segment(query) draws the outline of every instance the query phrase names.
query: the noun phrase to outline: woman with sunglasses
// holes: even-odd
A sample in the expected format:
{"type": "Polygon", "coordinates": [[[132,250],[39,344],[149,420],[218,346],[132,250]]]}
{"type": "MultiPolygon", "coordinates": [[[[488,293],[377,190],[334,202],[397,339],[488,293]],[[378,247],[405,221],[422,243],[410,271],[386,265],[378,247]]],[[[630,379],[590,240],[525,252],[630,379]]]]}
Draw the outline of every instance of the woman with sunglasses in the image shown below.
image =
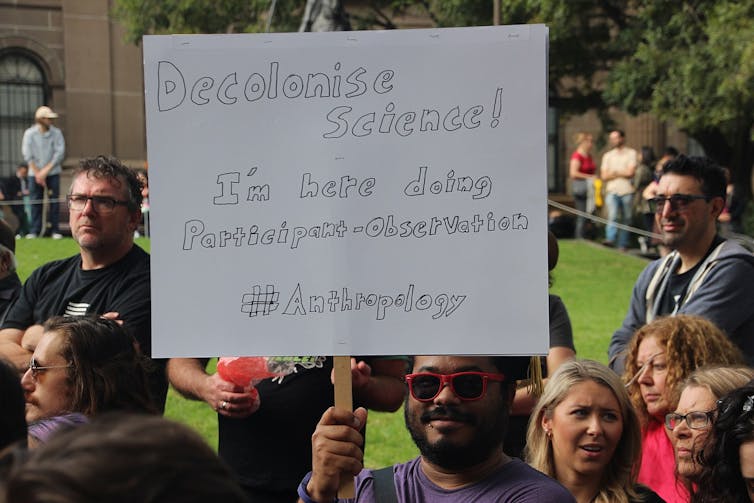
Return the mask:
{"type": "Polygon", "coordinates": [[[666,414],[674,410],[673,398],[676,387],[693,371],[702,366],[715,364],[728,365],[743,364],[743,358],[740,351],[721,330],[704,318],[687,315],[679,315],[659,318],[637,330],[629,344],[624,377],[629,394],[642,425],[642,457],[638,481],[652,489],[667,502],[688,502],[688,494],[683,485],[677,483],[675,473],[675,455],[664,423],[666,414]]]}
{"type": "Polygon", "coordinates": [[[691,501],[695,503],[754,503],[754,383],[749,382],[747,386],[735,390],[719,401],[717,407],[717,418],[711,433],[715,439],[711,446],[703,452],[701,458],[702,470],[699,476],[698,489],[691,501]]]}
{"type": "Polygon", "coordinates": [[[600,363],[588,360],[575,360],[563,364],[550,378],[532,416],[527,435],[527,461],[535,468],[556,479],[568,489],[579,503],[603,503],[658,502],[663,501],[651,491],[636,484],[636,466],[641,455],[641,439],[639,422],[622,382],[614,372],[600,363]]]}
{"type": "Polygon", "coordinates": [[[665,425],[670,434],[675,453],[676,471],[680,482],[684,484],[690,494],[694,491],[701,469],[698,459],[705,446],[712,440],[709,435],[716,417],[716,401],[736,389],[743,386],[754,377],[754,369],[741,366],[732,367],[720,366],[713,366],[695,370],[681,385],[675,411],[666,415],[665,425]]]}
{"type": "Polygon", "coordinates": [[[35,423],[58,416],[74,413],[80,413],[89,416],[112,410],[155,412],[148,386],[143,357],[137,351],[135,341],[117,322],[101,318],[79,317],[55,317],[45,323],[44,332],[32,356],[29,368],[21,378],[26,400],[26,419],[29,424],[30,437],[34,435],[35,423]]]}

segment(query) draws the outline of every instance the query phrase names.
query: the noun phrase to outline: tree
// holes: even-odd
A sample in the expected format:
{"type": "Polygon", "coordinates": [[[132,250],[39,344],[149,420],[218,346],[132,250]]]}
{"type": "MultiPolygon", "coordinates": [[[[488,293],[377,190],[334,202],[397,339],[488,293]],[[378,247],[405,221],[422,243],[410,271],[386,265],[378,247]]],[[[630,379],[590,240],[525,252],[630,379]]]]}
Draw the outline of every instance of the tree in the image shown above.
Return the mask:
{"type": "MultiPolygon", "coordinates": [[[[140,43],[142,36],[146,34],[186,33],[239,33],[264,31],[271,4],[270,0],[116,0],[114,14],[126,28],[126,38],[133,43],[140,43]]],[[[296,31],[303,11],[303,4],[294,0],[277,0],[272,31],[296,31]]]]}
{"type": "MultiPolygon", "coordinates": [[[[750,184],[754,154],[752,135],[754,117],[754,2],[734,0],[500,0],[503,24],[546,23],[550,30],[549,83],[551,103],[565,115],[593,110],[599,113],[606,128],[611,125],[607,110],[612,105],[633,114],[648,112],[663,120],[670,120],[701,144],[709,155],[730,168],[747,196],[751,195],[750,184]]],[[[117,12],[133,40],[138,41],[143,33],[158,32],[208,33],[261,31],[271,0],[117,0],[117,12]]],[[[494,0],[366,0],[348,14],[355,29],[396,28],[396,19],[408,12],[424,14],[438,27],[490,25],[494,0]]],[[[304,13],[300,2],[278,0],[272,25],[274,31],[294,31],[304,13]]]]}
{"type": "MultiPolygon", "coordinates": [[[[627,50],[616,43],[616,35],[627,23],[625,0],[596,1],[592,0],[505,0],[502,4],[502,21],[506,24],[544,22],[550,26],[550,90],[555,103],[562,111],[580,113],[593,108],[604,110],[606,106],[595,76],[607,70],[611,61],[626,54],[627,50]]],[[[146,33],[226,33],[263,31],[272,0],[117,0],[115,14],[126,27],[129,40],[137,43],[146,33]]],[[[398,28],[394,20],[410,12],[427,16],[437,27],[488,25],[492,22],[492,0],[367,0],[349,12],[348,16],[355,29],[398,28]]],[[[293,31],[298,28],[300,19],[308,20],[311,4],[322,3],[309,1],[305,13],[302,3],[291,0],[277,0],[272,23],[272,31],[293,31]]]]}
{"type": "Polygon", "coordinates": [[[723,0],[686,2],[647,0],[635,4],[636,15],[621,35],[623,44],[634,46],[633,53],[620,60],[610,71],[605,90],[606,100],[631,113],[648,112],[664,120],[671,120],[702,145],[706,153],[723,165],[728,166],[747,197],[751,196],[751,178],[754,153],[754,3],[723,0]]]}

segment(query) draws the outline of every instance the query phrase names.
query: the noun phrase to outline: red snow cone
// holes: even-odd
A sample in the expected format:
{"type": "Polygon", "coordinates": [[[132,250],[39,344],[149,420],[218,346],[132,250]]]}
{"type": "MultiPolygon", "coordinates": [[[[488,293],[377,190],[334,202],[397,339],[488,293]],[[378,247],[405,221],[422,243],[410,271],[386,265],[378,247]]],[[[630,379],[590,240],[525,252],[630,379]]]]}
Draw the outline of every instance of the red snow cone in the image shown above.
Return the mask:
{"type": "Polygon", "coordinates": [[[267,358],[263,357],[223,357],[218,360],[217,371],[222,379],[244,388],[250,388],[257,381],[279,375],[268,370],[267,358]]]}

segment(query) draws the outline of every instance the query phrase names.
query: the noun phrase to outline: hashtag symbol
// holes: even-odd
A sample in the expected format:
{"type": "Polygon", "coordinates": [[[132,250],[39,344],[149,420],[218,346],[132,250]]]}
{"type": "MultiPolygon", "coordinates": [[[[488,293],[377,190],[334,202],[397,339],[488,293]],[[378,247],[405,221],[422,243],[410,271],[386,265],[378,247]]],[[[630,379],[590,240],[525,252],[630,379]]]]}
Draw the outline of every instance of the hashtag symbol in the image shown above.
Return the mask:
{"type": "Polygon", "coordinates": [[[251,293],[244,294],[242,298],[241,312],[249,314],[249,317],[254,317],[261,313],[265,316],[276,310],[278,306],[279,292],[275,291],[274,285],[266,285],[264,293],[260,285],[253,285],[251,293]]]}

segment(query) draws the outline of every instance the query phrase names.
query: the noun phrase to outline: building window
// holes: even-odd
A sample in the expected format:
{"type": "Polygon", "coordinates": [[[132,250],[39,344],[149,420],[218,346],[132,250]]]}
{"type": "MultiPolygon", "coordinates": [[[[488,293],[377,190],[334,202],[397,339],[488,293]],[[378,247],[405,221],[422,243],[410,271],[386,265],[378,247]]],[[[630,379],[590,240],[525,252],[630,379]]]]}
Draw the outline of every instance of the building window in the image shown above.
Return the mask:
{"type": "Polygon", "coordinates": [[[16,165],[23,160],[21,153],[21,144],[23,133],[34,122],[34,113],[37,108],[45,103],[47,85],[41,68],[30,58],[22,53],[10,52],[0,53],[0,176],[5,177],[14,174],[16,165]]]}

